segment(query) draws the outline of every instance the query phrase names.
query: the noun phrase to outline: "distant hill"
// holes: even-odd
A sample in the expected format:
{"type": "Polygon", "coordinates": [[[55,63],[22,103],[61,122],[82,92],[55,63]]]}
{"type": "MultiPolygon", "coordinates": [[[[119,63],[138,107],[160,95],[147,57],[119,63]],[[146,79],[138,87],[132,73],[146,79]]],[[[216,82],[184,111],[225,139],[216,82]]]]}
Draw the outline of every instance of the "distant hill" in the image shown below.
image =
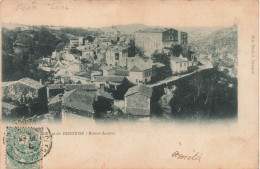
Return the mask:
{"type": "Polygon", "coordinates": [[[212,57],[212,61],[215,66],[222,69],[228,69],[231,74],[229,75],[235,76],[237,72],[237,48],[238,50],[237,41],[238,41],[237,36],[237,26],[235,25],[230,27],[229,27],[215,31],[207,36],[203,37],[199,40],[195,41],[191,44],[196,53],[197,56],[206,55],[211,55],[212,57]]]}
{"type": "Polygon", "coordinates": [[[115,25],[104,27],[99,28],[101,31],[106,32],[110,32],[114,30],[115,29],[121,32],[128,33],[126,34],[131,34],[135,32],[136,31],[143,29],[148,28],[148,26],[141,24],[128,24],[126,25],[115,25]]]}
{"type": "Polygon", "coordinates": [[[193,42],[193,44],[196,49],[197,53],[202,54],[213,54],[214,56],[222,54],[229,54],[237,55],[237,30],[236,26],[231,26],[233,27],[230,27],[218,30],[211,33],[207,36],[203,36],[198,40],[193,42]]]}
{"type": "Polygon", "coordinates": [[[199,40],[206,37],[210,34],[217,30],[222,29],[224,28],[222,27],[176,27],[176,29],[183,31],[188,33],[188,42],[191,43],[199,40]]]}
{"type": "Polygon", "coordinates": [[[114,30],[115,29],[121,32],[127,33],[128,34],[132,34],[137,31],[140,30],[148,28],[172,28],[186,32],[189,34],[189,42],[193,42],[205,37],[211,33],[219,29],[221,29],[221,27],[173,27],[169,27],[153,26],[149,26],[142,24],[128,24],[126,25],[116,25],[105,27],[101,27],[100,30],[104,32],[110,32],[114,30]]]}
{"type": "MultiPolygon", "coordinates": [[[[60,30],[69,29],[76,29],[85,31],[96,32],[111,32],[115,28],[119,31],[128,34],[132,34],[136,31],[148,28],[164,28],[166,27],[156,26],[149,26],[142,24],[128,24],[124,25],[115,25],[98,28],[93,28],[87,27],[89,28],[79,27],[73,27],[75,28],[70,27],[58,26],[48,25],[44,25],[46,28],[58,31],[60,30]]],[[[174,27],[169,27],[167,28],[172,28],[186,32],[189,34],[189,42],[193,42],[205,37],[211,33],[219,29],[222,29],[219,27],[176,27],[172,26],[174,27]]],[[[34,26],[23,25],[22,24],[8,23],[4,23],[3,26],[4,27],[8,29],[14,29],[18,27],[21,27],[25,29],[28,29],[34,26]]],[[[33,27],[41,27],[39,26],[35,26],[33,27]]],[[[78,36],[78,33],[77,35],[74,36],[78,36]]]]}

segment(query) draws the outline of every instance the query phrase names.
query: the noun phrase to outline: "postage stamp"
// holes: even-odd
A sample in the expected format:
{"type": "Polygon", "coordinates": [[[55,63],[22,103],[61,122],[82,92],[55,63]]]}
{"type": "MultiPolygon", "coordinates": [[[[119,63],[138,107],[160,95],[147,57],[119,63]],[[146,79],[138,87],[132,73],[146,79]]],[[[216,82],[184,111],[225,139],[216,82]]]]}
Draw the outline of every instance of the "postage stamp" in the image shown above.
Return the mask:
{"type": "Polygon", "coordinates": [[[52,146],[52,139],[51,134],[49,129],[41,127],[7,127],[6,130],[6,168],[36,168],[34,169],[42,168],[41,166],[43,158],[44,157],[49,153],[52,146]]]}

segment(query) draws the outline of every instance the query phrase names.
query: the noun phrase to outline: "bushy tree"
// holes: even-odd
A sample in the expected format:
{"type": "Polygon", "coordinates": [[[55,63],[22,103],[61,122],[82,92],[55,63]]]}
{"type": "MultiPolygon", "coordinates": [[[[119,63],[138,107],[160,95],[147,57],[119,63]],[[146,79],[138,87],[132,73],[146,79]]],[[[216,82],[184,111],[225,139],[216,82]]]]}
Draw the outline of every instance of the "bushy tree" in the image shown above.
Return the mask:
{"type": "Polygon", "coordinates": [[[112,94],[112,95],[115,99],[122,100],[124,99],[124,96],[128,89],[134,86],[133,85],[131,82],[129,82],[125,77],[123,81],[122,80],[122,85],[121,83],[118,87],[117,85],[117,90],[113,91],[112,94]]]}
{"type": "Polygon", "coordinates": [[[61,41],[47,29],[43,27],[38,28],[40,29],[30,30],[26,30],[22,31],[19,29],[12,30],[8,30],[3,28],[2,35],[3,38],[2,43],[3,50],[2,65],[3,76],[2,80],[5,81],[18,80],[22,78],[27,77],[32,78],[37,80],[39,79],[43,79],[47,78],[48,73],[38,69],[39,61],[40,58],[50,56],[52,52],[56,49],[57,46],[61,41]],[[13,45],[15,41],[18,41],[20,46],[17,46],[22,49],[26,48],[26,50],[22,50],[19,52],[15,52],[14,49],[18,47],[13,45]]]}
{"type": "Polygon", "coordinates": [[[161,63],[165,65],[162,69],[161,67],[157,72],[157,75],[155,76],[158,76],[159,80],[162,79],[163,79],[172,75],[171,64],[170,65],[170,60],[169,56],[165,53],[155,53],[152,55],[152,59],[154,62],[158,62],[161,63]]]}

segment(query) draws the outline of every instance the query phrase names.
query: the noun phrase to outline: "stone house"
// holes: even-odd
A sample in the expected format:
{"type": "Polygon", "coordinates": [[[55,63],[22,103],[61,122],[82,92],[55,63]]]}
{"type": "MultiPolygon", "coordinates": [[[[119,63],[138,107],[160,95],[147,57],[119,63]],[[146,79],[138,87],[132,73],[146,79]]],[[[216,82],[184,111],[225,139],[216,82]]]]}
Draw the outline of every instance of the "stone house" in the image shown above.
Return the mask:
{"type": "Polygon", "coordinates": [[[63,99],[62,118],[63,122],[64,120],[73,119],[82,119],[82,117],[89,119],[92,119],[95,113],[99,113],[101,111],[106,111],[110,110],[112,105],[113,105],[113,97],[109,94],[103,91],[97,90],[91,90],[91,91],[80,89],[74,89],[65,93],[63,99]]]}
{"type": "Polygon", "coordinates": [[[119,76],[128,77],[129,75],[129,71],[128,70],[120,69],[116,69],[114,73],[115,76],[119,76]]]}
{"type": "Polygon", "coordinates": [[[174,74],[188,71],[188,67],[192,65],[193,64],[186,59],[188,58],[184,58],[180,56],[181,57],[177,57],[171,56],[170,58],[170,62],[173,75],[174,74]]]}
{"type": "Polygon", "coordinates": [[[153,75],[153,70],[152,72],[153,64],[147,63],[144,62],[144,63],[137,66],[133,66],[129,71],[129,78],[128,76],[129,81],[130,81],[135,84],[140,83],[146,83],[150,82],[153,75]]]}
{"type": "Polygon", "coordinates": [[[125,78],[126,77],[120,76],[96,76],[93,82],[94,84],[95,82],[96,87],[103,90],[108,89],[113,90],[117,90],[117,86],[118,86],[122,83],[125,78]]]}
{"type": "Polygon", "coordinates": [[[135,31],[135,42],[137,46],[144,48],[145,52],[148,56],[152,54],[155,50],[161,51],[164,47],[168,46],[169,48],[172,44],[176,45],[176,44],[180,45],[184,45],[188,43],[188,34],[185,32],[179,31],[175,29],[171,28],[170,29],[166,28],[148,28],[146,29],[137,31],[136,33],[135,31]]]}
{"type": "Polygon", "coordinates": [[[127,114],[131,114],[138,117],[145,117],[150,116],[150,101],[152,94],[153,90],[145,85],[140,84],[138,85],[133,87],[129,89],[128,90],[125,95],[125,113],[127,114]]]}
{"type": "Polygon", "coordinates": [[[126,67],[127,63],[128,53],[128,48],[130,47],[126,46],[109,46],[106,52],[106,61],[107,65],[112,66],[117,66],[126,67]]]}
{"type": "Polygon", "coordinates": [[[65,85],[65,91],[67,92],[75,89],[79,90],[88,91],[97,91],[97,89],[95,85],[96,84],[91,83],[89,84],[69,84],[65,85]]]}
{"type": "Polygon", "coordinates": [[[115,68],[112,66],[106,66],[102,68],[102,73],[103,71],[102,75],[105,76],[110,76],[114,75],[115,71],[115,68]]]}
{"type": "Polygon", "coordinates": [[[48,111],[47,102],[48,104],[47,95],[47,91],[46,87],[39,82],[29,78],[24,78],[17,81],[8,82],[6,83],[2,83],[2,100],[3,102],[12,103],[20,105],[28,105],[29,110],[29,115],[42,114],[46,113],[48,111]]]}

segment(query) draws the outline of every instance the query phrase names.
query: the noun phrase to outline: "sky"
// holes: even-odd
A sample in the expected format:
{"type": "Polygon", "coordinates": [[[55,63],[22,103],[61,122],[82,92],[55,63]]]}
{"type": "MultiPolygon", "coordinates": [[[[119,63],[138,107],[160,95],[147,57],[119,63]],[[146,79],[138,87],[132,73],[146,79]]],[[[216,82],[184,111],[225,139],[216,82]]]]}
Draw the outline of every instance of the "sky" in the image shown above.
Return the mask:
{"type": "Polygon", "coordinates": [[[7,23],[11,22],[15,23],[35,25],[52,25],[61,26],[84,27],[100,27],[113,25],[138,23],[150,26],[179,27],[216,27],[229,26],[239,22],[239,11],[243,10],[247,10],[247,6],[253,5],[240,0],[239,3],[246,3],[243,5],[237,5],[238,0],[228,1],[221,0],[217,1],[210,1],[202,0],[198,1],[188,0],[179,1],[175,0],[167,1],[149,0],[129,0],[107,1],[101,0],[97,1],[89,0],[37,0],[14,0],[10,1],[4,0],[1,4],[1,18],[2,22],[7,23]]]}

